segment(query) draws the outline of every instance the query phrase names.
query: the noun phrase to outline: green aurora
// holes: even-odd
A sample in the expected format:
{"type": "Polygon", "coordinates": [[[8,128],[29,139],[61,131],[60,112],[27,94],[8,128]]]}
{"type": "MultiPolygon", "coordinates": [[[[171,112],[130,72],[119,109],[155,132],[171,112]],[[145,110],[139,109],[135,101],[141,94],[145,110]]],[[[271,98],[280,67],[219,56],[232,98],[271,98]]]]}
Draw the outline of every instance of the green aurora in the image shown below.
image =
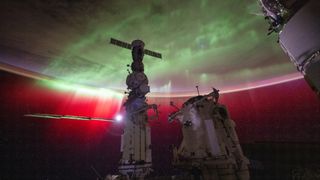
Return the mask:
{"type": "Polygon", "coordinates": [[[126,90],[125,81],[128,71],[126,65],[131,63],[131,51],[108,44],[111,37],[124,41],[130,42],[135,39],[142,39],[146,44],[146,48],[162,53],[164,59],[160,60],[149,56],[144,57],[145,72],[148,76],[152,92],[167,93],[187,93],[195,91],[195,86],[199,85],[201,91],[209,91],[213,85],[219,89],[226,90],[236,86],[243,87],[255,82],[283,76],[297,72],[278,44],[276,35],[267,36],[267,24],[262,16],[254,15],[258,10],[257,0],[181,0],[171,1],[167,0],[109,1],[91,1],[87,0],[75,1],[34,1],[19,2],[3,1],[1,7],[0,49],[7,49],[0,51],[11,58],[1,58],[0,62],[16,66],[67,82],[122,91],[126,90]],[[24,58],[23,61],[15,60],[18,56],[24,58]]]}

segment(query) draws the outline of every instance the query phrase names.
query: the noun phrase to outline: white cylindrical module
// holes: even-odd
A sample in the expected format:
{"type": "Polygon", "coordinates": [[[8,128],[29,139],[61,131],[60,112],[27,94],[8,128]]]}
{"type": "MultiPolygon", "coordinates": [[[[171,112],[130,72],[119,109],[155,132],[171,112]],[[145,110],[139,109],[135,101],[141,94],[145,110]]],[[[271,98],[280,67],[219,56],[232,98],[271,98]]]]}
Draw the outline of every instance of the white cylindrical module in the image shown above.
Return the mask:
{"type": "Polygon", "coordinates": [[[213,95],[211,94],[205,96],[192,97],[188,101],[184,103],[183,108],[180,110],[181,114],[177,119],[182,123],[182,129],[183,139],[178,149],[174,151],[174,158],[173,165],[189,172],[195,178],[205,179],[236,180],[248,180],[250,177],[248,167],[249,161],[243,154],[234,128],[235,124],[230,118],[226,107],[214,101],[213,95]]]}
{"type": "Polygon", "coordinates": [[[125,128],[124,133],[121,137],[121,144],[122,158],[118,168],[120,173],[124,175],[130,176],[130,178],[135,178],[140,179],[144,177],[150,173],[152,162],[151,156],[151,152],[150,143],[151,145],[150,129],[145,122],[146,112],[142,114],[135,114],[129,119],[127,119],[125,128]]]}
{"type": "Polygon", "coordinates": [[[298,70],[302,73],[307,81],[313,89],[318,93],[320,92],[320,9],[320,0],[311,0],[306,4],[298,11],[292,16],[284,26],[282,30],[279,34],[279,42],[282,48],[288,55],[293,63],[297,66],[298,70]]]}
{"type": "Polygon", "coordinates": [[[207,132],[208,145],[210,149],[210,151],[213,156],[217,156],[221,154],[221,149],[217,135],[217,132],[215,126],[214,128],[214,123],[212,119],[206,119],[205,121],[204,119],[206,134],[207,132]]]}

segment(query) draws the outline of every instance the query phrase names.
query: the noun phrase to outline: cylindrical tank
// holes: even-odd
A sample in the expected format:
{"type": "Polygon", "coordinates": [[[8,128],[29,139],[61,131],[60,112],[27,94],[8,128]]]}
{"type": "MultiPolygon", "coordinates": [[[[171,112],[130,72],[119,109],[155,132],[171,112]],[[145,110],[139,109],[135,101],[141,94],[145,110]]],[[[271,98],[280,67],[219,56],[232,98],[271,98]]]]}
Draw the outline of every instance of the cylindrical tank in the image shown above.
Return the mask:
{"type": "Polygon", "coordinates": [[[319,94],[320,90],[320,0],[310,0],[293,15],[283,27],[282,31],[279,34],[279,42],[283,50],[287,53],[291,60],[297,67],[298,70],[303,74],[305,78],[312,88],[314,90],[319,94]]]}

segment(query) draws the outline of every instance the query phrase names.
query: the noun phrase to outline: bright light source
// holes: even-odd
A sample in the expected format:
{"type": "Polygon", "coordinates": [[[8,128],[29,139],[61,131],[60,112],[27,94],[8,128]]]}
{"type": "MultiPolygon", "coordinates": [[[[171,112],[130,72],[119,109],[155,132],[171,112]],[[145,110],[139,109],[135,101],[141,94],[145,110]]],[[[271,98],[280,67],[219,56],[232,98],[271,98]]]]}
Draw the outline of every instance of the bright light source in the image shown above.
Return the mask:
{"type": "Polygon", "coordinates": [[[122,121],[123,118],[122,115],[119,114],[115,116],[115,120],[118,122],[122,121]]]}

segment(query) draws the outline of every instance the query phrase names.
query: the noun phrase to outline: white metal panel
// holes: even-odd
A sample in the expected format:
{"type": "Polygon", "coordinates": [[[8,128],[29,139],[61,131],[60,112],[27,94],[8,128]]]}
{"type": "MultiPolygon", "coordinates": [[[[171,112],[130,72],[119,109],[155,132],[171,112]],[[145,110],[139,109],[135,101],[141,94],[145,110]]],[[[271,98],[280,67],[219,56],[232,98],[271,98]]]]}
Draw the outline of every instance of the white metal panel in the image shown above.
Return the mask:
{"type": "Polygon", "coordinates": [[[204,120],[206,127],[207,134],[208,140],[209,141],[208,144],[210,148],[212,155],[219,155],[221,154],[221,150],[219,144],[219,143],[216,132],[213,122],[213,120],[211,119],[206,119],[208,120],[204,120]]]}

